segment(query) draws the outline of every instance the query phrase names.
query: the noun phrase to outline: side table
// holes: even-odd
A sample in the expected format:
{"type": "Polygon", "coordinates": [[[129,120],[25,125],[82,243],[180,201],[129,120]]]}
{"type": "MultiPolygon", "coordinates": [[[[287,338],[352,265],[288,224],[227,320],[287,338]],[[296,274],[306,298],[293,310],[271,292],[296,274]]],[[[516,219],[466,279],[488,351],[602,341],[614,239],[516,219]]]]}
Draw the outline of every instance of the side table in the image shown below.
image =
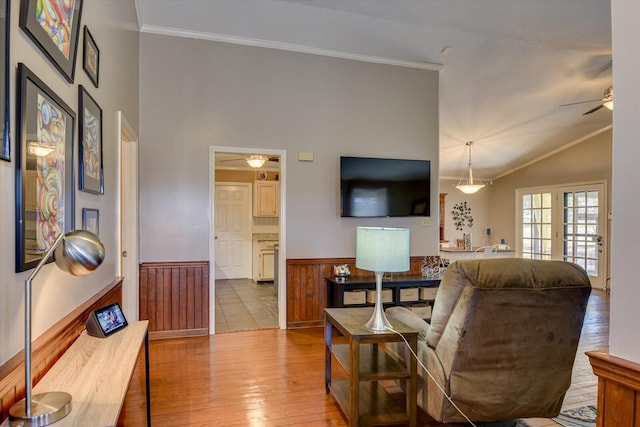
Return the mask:
{"type": "MultiPolygon", "coordinates": [[[[406,367],[388,355],[380,344],[388,342],[400,342],[403,338],[391,331],[373,331],[364,326],[374,310],[370,307],[362,308],[325,308],[325,382],[326,392],[332,395],[348,419],[351,426],[407,424],[413,427],[417,425],[417,361],[411,357],[406,367]],[[403,380],[407,382],[406,402],[399,402],[393,398],[379,382],[385,380],[403,380]],[[332,380],[332,362],[334,358],[347,374],[348,380],[332,380]],[[334,328],[345,338],[347,344],[333,344],[334,328]]],[[[416,353],[418,332],[401,323],[391,320],[392,327],[404,336],[412,349],[416,353]]]]}

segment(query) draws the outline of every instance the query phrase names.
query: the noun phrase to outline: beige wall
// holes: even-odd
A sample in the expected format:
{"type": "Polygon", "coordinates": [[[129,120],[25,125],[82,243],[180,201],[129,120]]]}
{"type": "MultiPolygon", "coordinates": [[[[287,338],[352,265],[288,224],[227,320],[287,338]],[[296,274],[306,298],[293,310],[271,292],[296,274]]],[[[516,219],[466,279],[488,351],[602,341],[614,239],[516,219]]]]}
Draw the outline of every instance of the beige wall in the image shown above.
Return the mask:
{"type": "Polygon", "coordinates": [[[432,161],[432,217],[437,218],[438,194],[438,72],[406,68],[269,49],[142,33],[140,53],[140,191],[141,261],[209,260],[209,147],[215,146],[287,150],[285,184],[287,258],[355,256],[355,226],[406,226],[412,229],[412,254],[437,253],[438,226],[422,227],[420,218],[367,219],[339,218],[339,155],[425,159],[432,161]],[[297,151],[311,151],[316,156],[313,162],[297,162],[297,151]]]}
{"type": "Polygon", "coordinates": [[[14,183],[16,146],[19,142],[16,133],[16,67],[19,62],[24,63],[77,113],[78,109],[78,85],[82,84],[103,109],[103,147],[105,195],[99,196],[77,190],[77,118],[75,134],[75,227],[82,228],[82,207],[97,208],[100,213],[100,235],[106,246],[106,258],[104,264],[92,275],[85,277],[72,277],[63,273],[51,264],[45,267],[36,278],[33,285],[33,338],[37,337],[51,326],[113,281],[116,276],[116,255],[117,149],[116,112],[121,109],[134,130],[138,125],[138,38],[134,1],[85,1],[81,21],[82,26],[88,26],[100,50],[100,87],[96,90],[82,68],[82,30],[81,26],[74,83],[69,85],[18,26],[20,0],[11,0],[11,22],[10,93],[12,156],[15,160],[10,163],[0,161],[0,194],[2,206],[0,210],[0,365],[24,348],[24,281],[31,272],[15,273],[15,244],[14,183]]]}
{"type": "MultiPolygon", "coordinates": [[[[444,214],[445,220],[445,240],[449,240],[450,244],[456,245],[456,239],[462,239],[464,233],[472,233],[472,246],[483,246],[490,243],[486,231],[490,226],[490,199],[492,191],[492,187],[488,185],[474,194],[465,194],[455,188],[459,180],[440,180],[440,193],[446,193],[444,214]],[[473,218],[473,226],[470,228],[466,226],[461,230],[457,230],[452,219],[452,210],[455,205],[463,202],[467,202],[467,206],[471,209],[471,213],[473,218]]],[[[491,244],[499,243],[500,236],[495,235],[492,229],[491,240],[491,244]]]]}
{"type": "Polygon", "coordinates": [[[607,212],[611,208],[612,146],[612,131],[602,133],[547,158],[523,168],[493,182],[490,205],[491,228],[498,239],[504,237],[509,245],[515,248],[515,223],[516,189],[561,184],[566,184],[595,181],[607,181],[607,212]]]}

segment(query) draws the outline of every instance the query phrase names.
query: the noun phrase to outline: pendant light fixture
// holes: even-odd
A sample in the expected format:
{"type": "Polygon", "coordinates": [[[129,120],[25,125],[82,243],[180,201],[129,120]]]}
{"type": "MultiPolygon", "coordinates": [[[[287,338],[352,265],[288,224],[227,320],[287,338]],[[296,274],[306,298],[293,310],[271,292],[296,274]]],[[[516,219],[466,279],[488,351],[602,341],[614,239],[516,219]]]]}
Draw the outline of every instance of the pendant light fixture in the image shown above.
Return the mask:
{"type": "Polygon", "coordinates": [[[468,168],[468,174],[467,183],[465,184],[462,183],[462,176],[456,188],[466,194],[471,194],[475,193],[481,189],[486,185],[482,184],[474,184],[472,170],[471,151],[471,147],[474,142],[470,141],[465,144],[469,147],[468,149],[469,153],[468,168]]]}
{"type": "Polygon", "coordinates": [[[250,156],[246,158],[247,163],[253,168],[258,168],[262,167],[264,163],[268,160],[268,157],[263,155],[250,155],[250,156]]]}

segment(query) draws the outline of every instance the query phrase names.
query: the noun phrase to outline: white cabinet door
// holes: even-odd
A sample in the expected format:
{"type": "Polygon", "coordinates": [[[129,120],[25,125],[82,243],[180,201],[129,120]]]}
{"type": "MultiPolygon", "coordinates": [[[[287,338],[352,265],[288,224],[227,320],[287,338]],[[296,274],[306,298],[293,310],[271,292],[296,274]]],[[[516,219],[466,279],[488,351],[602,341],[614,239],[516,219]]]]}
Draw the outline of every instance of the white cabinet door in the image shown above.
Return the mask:
{"type": "Polygon", "coordinates": [[[254,209],[254,216],[259,217],[277,217],[279,213],[279,182],[275,181],[256,181],[254,184],[254,201],[253,205],[254,209]]]}

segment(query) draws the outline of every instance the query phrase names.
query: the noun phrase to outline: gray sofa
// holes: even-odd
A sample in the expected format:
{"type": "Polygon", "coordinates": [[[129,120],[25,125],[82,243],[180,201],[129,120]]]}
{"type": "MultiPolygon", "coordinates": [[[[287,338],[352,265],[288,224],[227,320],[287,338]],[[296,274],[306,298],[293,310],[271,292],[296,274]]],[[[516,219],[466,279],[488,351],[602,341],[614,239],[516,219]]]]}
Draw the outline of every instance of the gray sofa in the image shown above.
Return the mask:
{"type": "MultiPolygon", "coordinates": [[[[386,310],[387,317],[396,319],[419,330],[418,356],[436,380],[457,405],[472,421],[482,422],[533,417],[549,418],[558,415],[566,392],[571,382],[571,374],[591,287],[588,277],[582,268],[567,262],[504,258],[453,262],[447,269],[442,279],[435,301],[430,325],[405,307],[393,307],[386,310]]],[[[440,422],[464,422],[465,419],[420,368],[418,403],[431,417],[440,422]]],[[[409,355],[405,345],[393,344],[388,347],[395,356],[405,361],[409,355]]]]}

